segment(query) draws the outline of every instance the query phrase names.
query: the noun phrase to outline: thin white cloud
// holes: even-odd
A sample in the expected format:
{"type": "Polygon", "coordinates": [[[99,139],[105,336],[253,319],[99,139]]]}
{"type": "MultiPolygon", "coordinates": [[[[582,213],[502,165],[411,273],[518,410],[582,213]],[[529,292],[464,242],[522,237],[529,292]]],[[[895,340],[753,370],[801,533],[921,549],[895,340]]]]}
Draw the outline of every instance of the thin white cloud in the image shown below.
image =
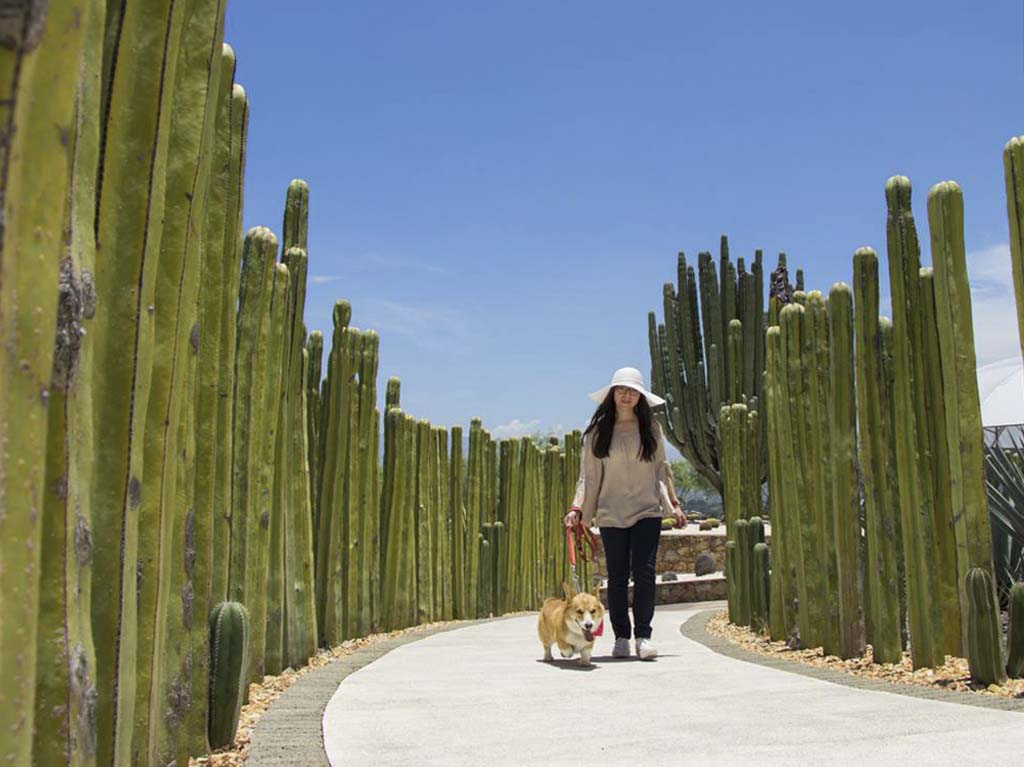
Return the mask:
{"type": "Polygon", "coordinates": [[[371,252],[362,255],[360,259],[385,267],[399,269],[408,269],[424,271],[439,274],[449,274],[448,270],[435,264],[427,263],[421,261],[371,252]]]}
{"type": "Polygon", "coordinates": [[[1016,318],[1016,304],[1013,291],[1012,272],[1009,245],[1005,243],[980,250],[968,252],[966,258],[971,289],[972,315],[976,352],[977,365],[981,366],[1013,356],[1018,356],[1020,352],[1016,318]]]}
{"type": "Polygon", "coordinates": [[[437,306],[408,304],[386,299],[370,298],[360,301],[355,313],[359,319],[354,324],[364,329],[373,328],[382,335],[389,334],[403,335],[415,339],[424,349],[450,351],[453,344],[467,344],[476,340],[476,334],[470,321],[460,310],[437,306]]]}
{"type": "Polygon", "coordinates": [[[338,275],[314,275],[309,278],[310,283],[318,285],[332,283],[343,279],[343,277],[338,275]]]}
{"type": "MultiPolygon", "coordinates": [[[[971,288],[972,314],[977,365],[982,366],[1013,356],[1020,356],[1016,317],[1016,305],[1013,291],[1012,274],[1009,245],[1004,243],[966,253],[968,273],[971,288]]],[[[880,295],[879,306],[881,315],[892,318],[891,294],[880,295]]]]}
{"type": "Polygon", "coordinates": [[[495,439],[514,438],[530,435],[539,429],[540,420],[536,419],[526,422],[521,421],[518,419],[514,419],[510,422],[496,427],[492,430],[492,435],[495,439]]]}

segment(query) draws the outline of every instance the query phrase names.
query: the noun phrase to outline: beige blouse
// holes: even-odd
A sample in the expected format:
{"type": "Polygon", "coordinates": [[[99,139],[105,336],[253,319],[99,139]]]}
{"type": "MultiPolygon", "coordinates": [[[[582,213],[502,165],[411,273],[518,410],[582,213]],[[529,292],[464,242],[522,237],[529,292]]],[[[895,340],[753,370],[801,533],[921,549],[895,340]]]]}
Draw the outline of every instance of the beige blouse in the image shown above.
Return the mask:
{"type": "Polygon", "coordinates": [[[592,432],[583,439],[581,451],[581,467],[573,505],[581,510],[583,523],[588,526],[628,528],[641,518],[662,516],[662,495],[658,482],[664,482],[666,487],[672,487],[671,469],[666,457],[664,438],[659,422],[653,422],[657,447],[653,461],[647,462],[638,457],[641,446],[638,422],[615,423],[608,457],[601,459],[594,456],[591,443],[596,434],[592,432]]]}

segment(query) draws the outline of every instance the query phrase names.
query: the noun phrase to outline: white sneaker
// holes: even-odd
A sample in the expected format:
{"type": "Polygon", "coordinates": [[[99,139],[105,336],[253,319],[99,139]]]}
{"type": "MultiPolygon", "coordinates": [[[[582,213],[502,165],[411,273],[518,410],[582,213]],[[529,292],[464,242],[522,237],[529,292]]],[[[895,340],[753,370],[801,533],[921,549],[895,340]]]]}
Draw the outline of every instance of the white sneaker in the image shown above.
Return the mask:
{"type": "Polygon", "coordinates": [[[638,638],[636,641],[636,655],[642,660],[651,660],[657,657],[658,652],[650,638],[638,638]]]}
{"type": "Polygon", "coordinates": [[[617,638],[615,640],[612,652],[612,657],[617,658],[628,658],[630,655],[630,644],[628,638],[617,638]]]}

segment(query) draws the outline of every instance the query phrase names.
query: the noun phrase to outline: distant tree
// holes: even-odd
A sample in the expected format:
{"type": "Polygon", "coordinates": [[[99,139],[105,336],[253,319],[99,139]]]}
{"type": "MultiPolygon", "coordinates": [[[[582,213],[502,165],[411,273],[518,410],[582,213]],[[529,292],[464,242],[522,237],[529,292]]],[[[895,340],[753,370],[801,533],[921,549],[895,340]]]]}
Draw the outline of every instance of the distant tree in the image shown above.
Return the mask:
{"type": "Polygon", "coordinates": [[[682,497],[689,496],[696,494],[718,495],[718,491],[712,483],[701,474],[697,472],[689,462],[685,460],[671,462],[674,483],[678,495],[682,497]]]}

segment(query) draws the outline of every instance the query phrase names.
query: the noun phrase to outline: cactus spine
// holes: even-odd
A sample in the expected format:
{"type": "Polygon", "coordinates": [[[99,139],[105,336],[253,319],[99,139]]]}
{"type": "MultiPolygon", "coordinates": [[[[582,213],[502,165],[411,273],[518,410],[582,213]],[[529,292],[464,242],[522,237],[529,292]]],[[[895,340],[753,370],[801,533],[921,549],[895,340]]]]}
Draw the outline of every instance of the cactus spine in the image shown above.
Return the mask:
{"type": "Polygon", "coordinates": [[[1006,681],[1005,667],[1002,656],[1002,645],[999,606],[992,577],[986,569],[978,567],[969,570],[965,580],[965,587],[968,604],[967,638],[966,647],[971,676],[974,682],[981,685],[1000,684],[1006,681]]]}
{"type": "Polygon", "coordinates": [[[868,558],[864,588],[870,594],[866,600],[871,612],[873,658],[876,663],[897,663],[902,655],[900,632],[899,569],[898,502],[888,477],[892,428],[889,403],[882,373],[881,336],[878,313],[878,266],[876,253],[871,248],[860,248],[854,254],[854,271],[857,377],[856,381],[857,413],[860,434],[859,453],[863,480],[868,558]]]}
{"type": "Polygon", "coordinates": [[[832,491],[831,518],[834,538],[838,599],[838,624],[837,650],[842,659],[862,656],[865,648],[859,542],[860,534],[859,494],[857,486],[856,435],[856,417],[853,356],[853,295],[846,283],[835,283],[829,293],[829,322],[830,354],[832,491]]]}
{"type": "Polygon", "coordinates": [[[208,735],[211,749],[220,749],[233,743],[245,694],[248,663],[248,650],[249,614],[244,606],[237,602],[221,602],[211,611],[209,622],[210,671],[208,735]]]}

